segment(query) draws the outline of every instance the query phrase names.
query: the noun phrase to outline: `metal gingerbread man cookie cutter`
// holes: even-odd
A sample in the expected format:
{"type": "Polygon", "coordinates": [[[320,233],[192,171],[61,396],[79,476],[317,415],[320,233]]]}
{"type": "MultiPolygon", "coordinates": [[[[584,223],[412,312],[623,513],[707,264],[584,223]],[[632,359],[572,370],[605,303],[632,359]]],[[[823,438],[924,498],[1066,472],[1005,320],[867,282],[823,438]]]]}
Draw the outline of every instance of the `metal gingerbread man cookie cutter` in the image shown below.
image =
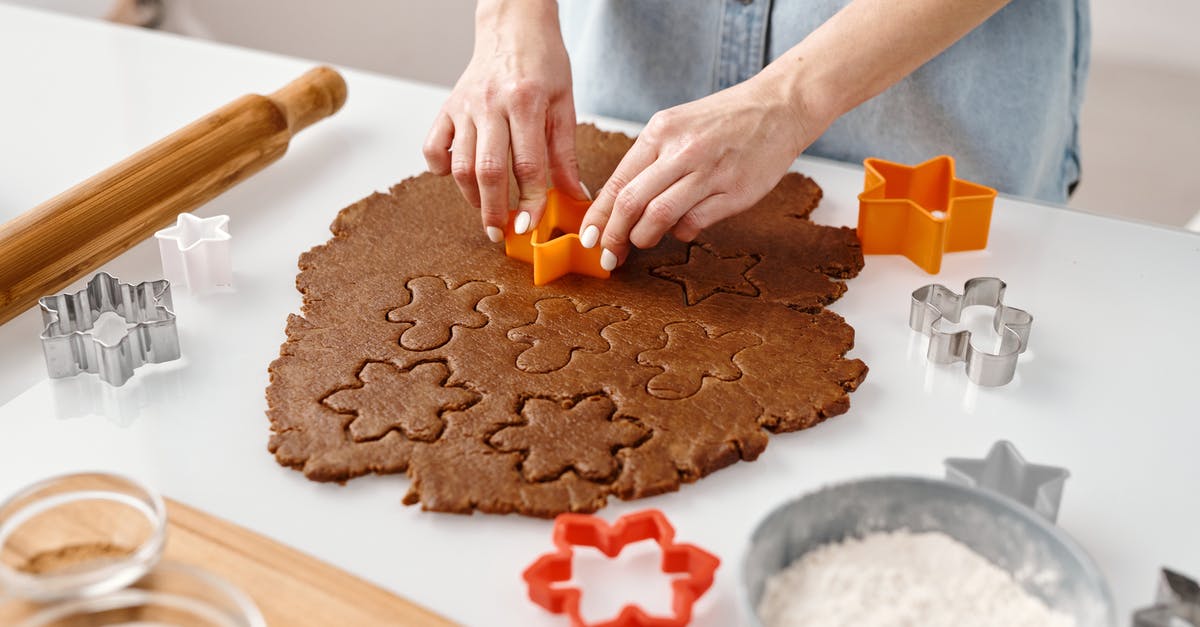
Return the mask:
{"type": "Polygon", "coordinates": [[[1025,351],[1028,341],[1033,317],[1023,310],[1006,306],[1002,303],[1007,284],[998,278],[982,277],[968,280],[961,295],[939,284],[932,284],[921,287],[912,293],[909,322],[911,328],[930,337],[927,355],[930,362],[939,363],[965,362],[967,377],[980,386],[1000,386],[1012,381],[1019,355],[1025,351]],[[999,347],[994,353],[973,348],[969,331],[946,332],[938,329],[938,323],[942,318],[956,323],[960,320],[963,308],[980,305],[994,308],[993,327],[1000,337],[999,347]]]}
{"type": "Polygon", "coordinates": [[[54,379],[74,376],[82,372],[94,373],[111,385],[121,386],[132,376],[136,368],[147,363],[160,363],[177,359],[181,354],[168,280],[162,280],[132,284],[124,283],[102,271],[91,278],[84,289],[77,292],[44,297],[39,301],[44,328],[40,336],[49,376],[54,379]],[[116,313],[128,327],[116,342],[107,342],[93,333],[94,326],[101,315],[108,312],[116,313]]]}

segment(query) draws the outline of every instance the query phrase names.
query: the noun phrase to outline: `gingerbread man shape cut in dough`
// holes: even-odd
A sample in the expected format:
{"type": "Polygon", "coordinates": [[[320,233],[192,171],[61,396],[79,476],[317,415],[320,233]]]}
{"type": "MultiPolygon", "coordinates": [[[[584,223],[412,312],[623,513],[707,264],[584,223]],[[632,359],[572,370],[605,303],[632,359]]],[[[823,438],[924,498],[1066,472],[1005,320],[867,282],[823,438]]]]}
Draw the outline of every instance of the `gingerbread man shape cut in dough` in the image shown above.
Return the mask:
{"type": "Polygon", "coordinates": [[[601,353],[609,349],[609,343],[600,335],[604,328],[616,322],[629,319],[629,314],[619,307],[610,305],[603,305],[584,310],[570,298],[557,297],[538,300],[535,304],[538,313],[535,322],[510,330],[507,335],[510,340],[532,345],[518,355],[516,364],[519,369],[533,373],[547,373],[567,366],[574,352],[601,353]]]}
{"type": "Polygon", "coordinates": [[[449,342],[455,327],[480,328],[487,324],[488,317],[477,310],[478,303],[485,297],[499,293],[499,289],[493,284],[481,281],[468,281],[453,289],[445,279],[434,276],[422,276],[411,279],[406,285],[411,294],[411,301],[406,305],[390,310],[387,314],[388,321],[413,324],[400,335],[400,345],[411,351],[427,351],[443,346],[449,342]]]}
{"type": "Polygon", "coordinates": [[[638,363],[663,370],[647,382],[647,391],[655,397],[671,400],[683,399],[695,394],[700,390],[704,377],[712,377],[724,381],[734,381],[742,375],[742,371],[733,361],[735,355],[744,349],[761,344],[762,340],[755,335],[744,331],[733,331],[713,336],[702,326],[694,322],[677,322],[666,325],[667,342],[663,348],[644,351],[637,356],[638,363]]]}

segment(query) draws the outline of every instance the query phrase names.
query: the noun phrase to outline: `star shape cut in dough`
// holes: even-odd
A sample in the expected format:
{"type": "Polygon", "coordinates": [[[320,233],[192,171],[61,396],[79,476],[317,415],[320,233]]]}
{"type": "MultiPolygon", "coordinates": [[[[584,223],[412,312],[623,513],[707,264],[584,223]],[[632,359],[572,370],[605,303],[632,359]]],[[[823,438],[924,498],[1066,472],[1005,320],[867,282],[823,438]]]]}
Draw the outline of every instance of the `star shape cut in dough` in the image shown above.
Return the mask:
{"type": "Polygon", "coordinates": [[[692,244],[688,249],[688,257],[685,263],[652,268],[650,272],[653,276],[677,283],[683,288],[686,303],[691,307],[718,293],[734,294],[754,297],[759,295],[759,289],[747,278],[746,273],[761,261],[757,256],[745,254],[726,256],[720,255],[703,245],[692,244]]]}

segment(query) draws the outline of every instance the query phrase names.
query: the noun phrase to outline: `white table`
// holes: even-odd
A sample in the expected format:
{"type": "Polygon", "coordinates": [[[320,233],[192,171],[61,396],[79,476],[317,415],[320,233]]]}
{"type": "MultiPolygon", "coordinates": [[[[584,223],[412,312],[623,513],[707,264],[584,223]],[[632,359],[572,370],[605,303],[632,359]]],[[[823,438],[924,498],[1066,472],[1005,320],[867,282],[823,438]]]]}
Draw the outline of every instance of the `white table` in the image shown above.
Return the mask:
{"type": "MultiPolygon", "coordinates": [[[[948,255],[940,275],[932,278],[901,257],[873,256],[835,307],[858,331],[853,353],[872,368],[847,414],[809,431],[774,438],[759,462],[740,463],[670,495],[607,507],[606,518],[653,505],[672,516],[680,539],[705,546],[725,559],[714,589],[699,605],[698,625],[738,623],[738,562],[752,526],[775,504],[824,483],[880,473],[939,475],[946,456],[982,456],[996,439],[1011,439],[1030,460],[1070,468],[1059,523],[1089,550],[1107,574],[1122,614],[1150,601],[1160,565],[1200,576],[1200,426],[1193,355],[1200,347],[1200,236],[1001,197],[998,201],[988,251],[948,255]],[[957,288],[969,277],[997,275],[1009,282],[1009,302],[1035,314],[1032,345],[1010,386],[985,390],[968,384],[959,367],[926,367],[918,339],[905,326],[910,291],[933,280],[957,288]]],[[[519,572],[550,545],[548,522],[520,517],[434,515],[399,504],[408,484],[405,477],[362,478],[343,487],[313,483],[278,465],[266,450],[268,423],[263,413],[267,365],[277,354],[286,318],[301,302],[293,284],[298,254],[325,240],[336,210],[424,168],[419,146],[446,91],[347,69],[350,99],[342,112],[299,135],[285,158],[197,212],[232,215],[237,292],[203,299],[176,297],[184,359],[141,371],[123,389],[108,388],[91,377],[53,383],[45,378],[38,345],[39,317],[31,310],[0,329],[0,496],[47,475],[89,468],[128,473],[185,502],[290,544],[468,624],[563,625],[527,601],[519,572]]],[[[11,217],[240,94],[272,91],[311,66],[310,62],[0,6],[0,67],[6,86],[0,114],[0,220],[11,217]]],[[[832,224],[854,224],[860,169],[803,158],[796,167],[816,178],[827,194],[814,220],[832,224]]],[[[103,267],[128,282],[159,277],[157,250],[149,240],[103,267]]]]}

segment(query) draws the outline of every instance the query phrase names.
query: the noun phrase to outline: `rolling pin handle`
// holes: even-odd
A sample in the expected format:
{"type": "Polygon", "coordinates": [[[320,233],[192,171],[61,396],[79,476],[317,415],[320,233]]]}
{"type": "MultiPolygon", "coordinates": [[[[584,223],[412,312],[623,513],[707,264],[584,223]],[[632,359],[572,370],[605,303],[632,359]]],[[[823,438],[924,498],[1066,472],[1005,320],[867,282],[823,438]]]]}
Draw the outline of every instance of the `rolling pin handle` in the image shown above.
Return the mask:
{"type": "Polygon", "coordinates": [[[344,105],[347,95],[347,86],[342,76],[330,66],[320,66],[309,71],[272,94],[268,97],[286,117],[289,133],[294,134],[316,122],[337,112],[344,105]]]}

